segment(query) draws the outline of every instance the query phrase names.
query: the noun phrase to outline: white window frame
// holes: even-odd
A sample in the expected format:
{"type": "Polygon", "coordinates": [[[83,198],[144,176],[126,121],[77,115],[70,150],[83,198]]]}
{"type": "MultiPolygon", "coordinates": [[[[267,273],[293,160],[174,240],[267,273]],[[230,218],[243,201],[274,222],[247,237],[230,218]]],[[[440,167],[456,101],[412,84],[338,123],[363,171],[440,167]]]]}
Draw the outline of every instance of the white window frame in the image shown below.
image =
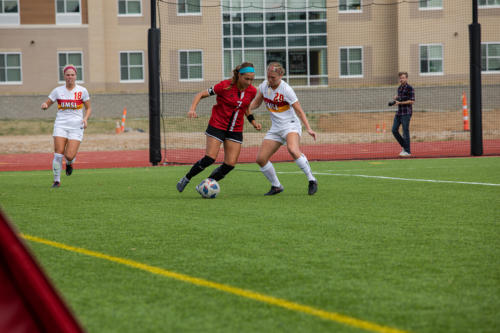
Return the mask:
{"type": "MultiPolygon", "coordinates": [[[[500,74],[500,70],[490,70],[486,69],[481,71],[482,74],[500,74]]],[[[493,44],[500,45],[500,41],[498,42],[487,42],[481,43],[481,46],[486,45],[486,48],[488,48],[488,45],[493,44]]],[[[486,51],[486,65],[488,62],[488,55],[486,51]]],[[[500,57],[500,56],[498,57],[499,59],[500,57]]],[[[495,58],[497,58],[496,56],[495,58]]],[[[481,60],[482,62],[482,59],[481,60]]]]}
{"type": "Polygon", "coordinates": [[[80,54],[81,56],[81,68],[78,68],[78,65],[74,64],[81,75],[82,79],[80,80],[76,80],[76,83],[84,83],[84,56],[82,51],[58,51],[57,54],[57,61],[58,65],[57,70],[58,83],[62,84],[65,83],[64,77],[63,76],[63,80],[59,80],[59,70],[63,67],[59,62],[59,58],[60,54],[65,54],[66,56],[70,54],[80,54]]]}
{"type": "Polygon", "coordinates": [[[200,2],[199,12],[182,12],[184,13],[179,12],[179,1],[186,2],[191,0],[176,0],[177,4],[176,5],[177,9],[176,10],[177,16],[201,16],[202,14],[202,0],[199,0],[200,2]]]}
{"type": "MultiPolygon", "coordinates": [[[[119,71],[120,83],[144,83],[145,81],[145,72],[144,65],[145,67],[144,56],[144,51],[140,50],[125,50],[123,51],[119,51],[119,59],[118,63],[119,67],[119,71]],[[133,79],[123,80],[121,77],[121,66],[122,68],[121,59],[121,54],[126,52],[128,56],[132,53],[140,53],[142,58],[142,63],[141,67],[142,71],[142,75],[143,79],[141,80],[133,79]]],[[[129,63],[127,66],[128,70],[130,70],[130,65],[129,63]]],[[[130,76],[130,71],[129,72],[129,78],[130,76]]],[[[135,66],[133,67],[139,67],[137,66],[133,65],[135,66]]]]}
{"type": "MultiPolygon", "coordinates": [[[[340,1],[342,1],[342,0],[338,0],[338,12],[341,13],[361,13],[363,12],[362,7],[363,9],[363,1],[361,0],[359,0],[360,4],[360,9],[358,10],[353,10],[349,9],[343,10],[340,9],[340,1]]],[[[355,0],[344,0],[346,2],[346,6],[347,6],[355,0]]]]}
{"type": "MultiPolygon", "coordinates": [[[[0,85],[19,85],[23,83],[22,63],[22,53],[20,52],[0,52],[0,54],[4,55],[6,56],[10,54],[14,54],[19,55],[20,67],[19,65],[20,75],[20,81],[0,81],[0,85]]],[[[9,68],[5,63],[6,67],[5,66],[6,70],[9,68]]]]}
{"type": "MultiPolygon", "coordinates": [[[[54,0],[55,5],[56,25],[81,25],[82,23],[82,13],[81,0],[78,0],[79,4],[79,12],[77,13],[58,13],[57,10],[57,1],[59,0],[54,0]]],[[[66,6],[66,2],[69,0],[64,0],[65,8],[66,6]]]]}
{"type": "Polygon", "coordinates": [[[143,15],[142,4],[142,0],[117,0],[117,15],[120,17],[142,17],[143,15]],[[138,1],[140,5],[140,13],[128,13],[128,3],[131,1],[138,1]],[[126,13],[120,13],[119,10],[119,1],[125,1],[126,5],[126,13]]]}
{"type": "Polygon", "coordinates": [[[442,6],[436,7],[432,7],[434,6],[428,7],[430,6],[422,7],[421,8],[420,1],[420,0],[419,1],[419,10],[425,11],[432,10],[443,10],[443,1],[445,0],[442,0],[441,5],[442,6]]]}
{"type": "MultiPolygon", "coordinates": [[[[20,25],[20,7],[19,0],[13,0],[17,2],[17,13],[6,13],[4,12],[4,8],[2,8],[2,13],[0,13],[0,25],[20,25]]],[[[0,6],[4,7],[4,1],[0,2],[0,6]]]]}
{"type": "MultiPolygon", "coordinates": [[[[484,5],[479,4],[479,0],[478,2],[478,6],[480,9],[493,8],[500,8],[500,3],[492,5],[490,5],[488,4],[488,0],[484,0],[486,1],[486,4],[484,5]]],[[[498,3],[498,0],[497,1],[498,3]]]]}
{"type": "MultiPolygon", "coordinates": [[[[444,48],[443,44],[437,43],[433,43],[435,44],[420,44],[419,47],[419,64],[418,62],[419,68],[419,75],[422,76],[439,76],[444,75],[445,70],[444,67],[444,48]],[[422,73],[421,70],[422,70],[421,65],[421,47],[423,47],[424,46],[428,47],[431,46],[440,46],[441,48],[441,57],[440,59],[442,63],[442,68],[441,72],[430,72],[422,73]]],[[[427,60],[428,62],[431,60],[437,60],[435,59],[431,59],[429,56],[427,60]]]]}
{"type": "MultiPolygon", "coordinates": [[[[339,47],[339,78],[363,78],[364,76],[364,48],[361,46],[341,46],[343,47],[339,47]],[[351,75],[351,74],[346,75],[342,75],[342,64],[341,53],[343,49],[347,49],[349,54],[349,49],[350,50],[353,49],[361,49],[361,72],[362,74],[351,75]]],[[[348,69],[349,67],[349,58],[348,60],[347,58],[348,64],[348,69]]]]}
{"type": "MultiPolygon", "coordinates": [[[[178,77],[180,82],[199,82],[204,81],[204,70],[203,59],[204,57],[203,50],[199,49],[195,49],[191,50],[179,50],[178,53],[178,77]],[[197,78],[191,79],[192,78],[182,79],[181,76],[181,69],[180,56],[182,52],[187,52],[188,54],[188,59],[189,57],[189,53],[194,52],[200,52],[201,54],[201,78],[197,78]]],[[[188,69],[188,77],[189,75],[189,68],[191,64],[187,63],[188,69]]]]}
{"type": "Polygon", "coordinates": [[[269,60],[268,51],[282,51],[285,61],[285,73],[283,79],[294,87],[314,88],[328,86],[328,66],[320,70],[320,74],[311,74],[311,52],[317,51],[326,53],[325,62],[328,58],[328,41],[324,45],[311,45],[310,41],[312,37],[323,37],[328,40],[328,29],[323,32],[310,32],[311,23],[322,23],[327,24],[327,8],[312,8],[285,10],[285,15],[282,19],[276,20],[271,20],[266,17],[266,13],[272,12],[276,12],[276,10],[253,8],[247,11],[242,7],[236,11],[230,11],[225,0],[223,0],[221,14],[222,30],[221,46],[222,50],[221,65],[222,78],[225,79],[231,78],[232,74],[231,70],[243,60],[249,60],[246,55],[250,52],[262,52],[258,56],[261,61],[256,67],[256,81],[265,80],[265,67],[269,60]],[[307,59],[304,68],[307,68],[307,73],[301,74],[290,73],[290,55],[296,51],[305,51],[307,59]],[[256,23],[263,24],[263,32],[259,34],[246,35],[244,27],[245,23],[256,23]],[[240,24],[227,19],[228,15],[242,14],[241,28],[242,27],[241,33],[235,33],[234,28],[234,23],[240,24]],[[267,30],[267,23],[285,24],[285,31],[277,34],[271,33],[267,30]],[[288,29],[289,23],[304,23],[306,26],[306,32],[291,33],[288,29]],[[263,46],[245,46],[245,37],[264,38],[263,46]],[[265,40],[272,37],[284,38],[285,43],[279,47],[271,46],[265,40]],[[304,37],[308,42],[304,45],[290,45],[291,37],[304,37]],[[244,14],[258,14],[262,15],[261,19],[254,21],[245,21],[244,14]],[[237,38],[241,37],[242,41],[241,46],[235,46],[233,43],[225,44],[224,40],[230,40],[236,37],[237,38]],[[291,13],[305,14],[305,18],[291,18],[287,15],[291,13]],[[313,18],[309,17],[309,12],[321,12],[320,18],[313,18]],[[303,79],[303,83],[296,82],[303,79]],[[241,60],[236,60],[241,56],[241,60]],[[259,68],[262,63],[262,69],[259,68]]]}

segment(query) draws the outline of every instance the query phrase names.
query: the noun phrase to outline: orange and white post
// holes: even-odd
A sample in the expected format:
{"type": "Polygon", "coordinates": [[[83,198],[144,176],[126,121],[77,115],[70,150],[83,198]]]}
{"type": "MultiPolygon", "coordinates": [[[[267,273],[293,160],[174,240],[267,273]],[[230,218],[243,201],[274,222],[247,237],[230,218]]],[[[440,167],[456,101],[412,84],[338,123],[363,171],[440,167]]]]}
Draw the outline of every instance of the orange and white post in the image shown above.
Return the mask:
{"type": "Polygon", "coordinates": [[[468,111],[467,104],[467,100],[466,95],[464,90],[462,97],[462,103],[463,121],[463,129],[464,131],[468,131],[470,130],[469,123],[468,111]]]}
{"type": "Polygon", "coordinates": [[[121,133],[124,132],[125,128],[125,124],[127,111],[126,108],[124,108],[122,116],[120,131],[121,133]]]}

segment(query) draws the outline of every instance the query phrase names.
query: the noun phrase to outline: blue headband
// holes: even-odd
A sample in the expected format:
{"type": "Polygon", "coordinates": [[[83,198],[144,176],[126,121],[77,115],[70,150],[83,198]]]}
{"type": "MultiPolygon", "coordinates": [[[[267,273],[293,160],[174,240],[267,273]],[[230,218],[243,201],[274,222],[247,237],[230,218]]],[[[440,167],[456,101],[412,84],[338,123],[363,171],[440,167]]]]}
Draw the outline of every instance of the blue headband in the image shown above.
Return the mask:
{"type": "Polygon", "coordinates": [[[249,66],[250,67],[245,67],[239,70],[240,75],[241,74],[248,73],[255,73],[255,72],[254,68],[249,66]]]}

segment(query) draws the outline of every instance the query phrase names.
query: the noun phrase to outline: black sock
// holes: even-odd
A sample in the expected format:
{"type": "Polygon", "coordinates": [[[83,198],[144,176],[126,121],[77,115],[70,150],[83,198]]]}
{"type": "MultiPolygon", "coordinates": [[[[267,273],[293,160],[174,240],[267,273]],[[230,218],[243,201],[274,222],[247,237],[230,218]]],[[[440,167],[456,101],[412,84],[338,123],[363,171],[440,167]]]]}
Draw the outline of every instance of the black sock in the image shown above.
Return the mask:
{"type": "Polygon", "coordinates": [[[209,177],[218,181],[222,179],[235,167],[224,163],[223,164],[214,170],[209,177]]]}
{"type": "Polygon", "coordinates": [[[205,156],[194,164],[190,170],[186,175],[186,178],[190,180],[191,178],[195,176],[201,172],[207,167],[214,163],[214,159],[206,155],[205,156]]]}

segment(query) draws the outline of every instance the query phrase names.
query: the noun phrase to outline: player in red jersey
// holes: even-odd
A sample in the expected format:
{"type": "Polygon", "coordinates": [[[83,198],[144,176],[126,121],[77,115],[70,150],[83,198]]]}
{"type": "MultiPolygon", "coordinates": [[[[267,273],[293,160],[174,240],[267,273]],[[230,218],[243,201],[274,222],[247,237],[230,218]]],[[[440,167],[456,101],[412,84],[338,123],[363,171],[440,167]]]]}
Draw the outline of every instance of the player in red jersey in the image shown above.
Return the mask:
{"type": "Polygon", "coordinates": [[[234,167],[238,159],[241,150],[241,146],[243,139],[243,133],[244,114],[256,130],[261,130],[261,124],[256,122],[248,107],[256,95],[257,91],[252,85],[255,75],[253,64],[246,62],[238,66],[233,71],[233,75],[232,79],[222,81],[207,90],[199,92],[194,98],[190,109],[188,113],[188,118],[197,118],[196,108],[200,100],[213,95],[217,95],[216,102],[212,109],[211,117],[206,132],[206,152],[204,157],[195,163],[187,174],[178,181],[177,186],[177,191],[182,192],[191,179],[193,177],[215,162],[221,145],[223,143],[224,151],[224,161],[222,165],[213,170],[209,177],[218,181],[225,177],[234,167]]]}

